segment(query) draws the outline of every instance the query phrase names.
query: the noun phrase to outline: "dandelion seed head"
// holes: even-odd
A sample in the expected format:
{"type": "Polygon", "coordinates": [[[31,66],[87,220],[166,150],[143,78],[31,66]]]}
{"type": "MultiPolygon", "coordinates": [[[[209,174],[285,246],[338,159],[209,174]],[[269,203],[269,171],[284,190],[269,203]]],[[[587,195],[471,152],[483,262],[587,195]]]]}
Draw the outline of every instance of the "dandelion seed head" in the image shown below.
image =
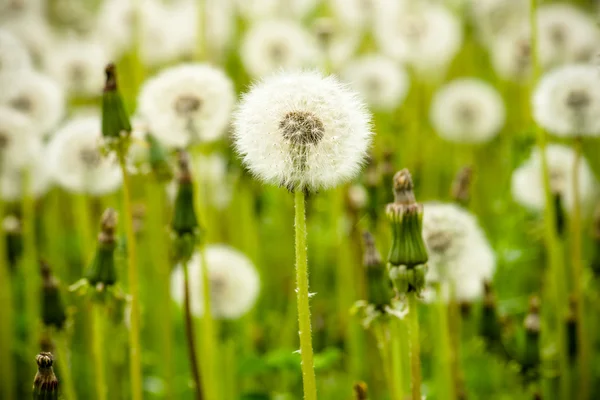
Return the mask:
{"type": "Polygon", "coordinates": [[[262,19],[277,17],[286,17],[294,19],[301,19],[313,10],[319,2],[316,0],[235,0],[238,13],[244,18],[251,21],[262,19]]]}
{"type": "Polygon", "coordinates": [[[531,71],[532,57],[530,39],[530,32],[528,26],[524,26],[499,35],[492,40],[490,47],[491,59],[492,65],[499,76],[505,79],[513,81],[523,81],[529,78],[531,71]]]}
{"type": "Polygon", "coordinates": [[[346,27],[357,30],[364,30],[371,25],[378,9],[385,1],[379,0],[329,0],[330,7],[336,19],[340,21],[346,27]]]}
{"type": "Polygon", "coordinates": [[[26,47],[33,61],[42,62],[47,54],[49,49],[54,48],[55,33],[41,11],[31,13],[25,13],[16,17],[2,21],[1,27],[10,32],[19,39],[22,44],[26,47]]]}
{"type": "Polygon", "coordinates": [[[10,73],[25,70],[31,68],[31,58],[24,44],[14,35],[11,32],[4,29],[0,29],[0,77],[10,73]]]}
{"type": "Polygon", "coordinates": [[[371,140],[370,116],[356,94],[332,77],[324,77],[314,70],[303,72],[280,73],[265,79],[254,86],[243,98],[234,118],[234,140],[236,149],[251,172],[264,181],[297,190],[328,188],[350,179],[357,174],[366,156],[366,152],[371,140]]]}
{"type": "Polygon", "coordinates": [[[9,107],[0,105],[0,169],[6,169],[10,168],[17,169],[22,167],[27,164],[36,153],[39,143],[41,135],[36,131],[36,127],[28,117],[17,111],[9,107]]]}
{"type": "Polygon", "coordinates": [[[525,16],[529,15],[529,0],[478,0],[471,2],[471,18],[476,28],[481,40],[486,43],[493,41],[497,36],[509,33],[513,29],[521,24],[525,16]]]}
{"type": "Polygon", "coordinates": [[[357,51],[360,44],[361,38],[360,31],[346,27],[342,25],[330,18],[323,17],[317,19],[313,25],[312,32],[321,51],[321,58],[328,63],[333,70],[337,70],[343,67],[347,62],[351,60],[357,51]]]}
{"type": "Polygon", "coordinates": [[[445,139],[456,142],[479,143],[488,141],[498,134],[505,122],[505,108],[502,98],[492,86],[483,81],[472,78],[463,78],[452,81],[440,88],[433,98],[430,113],[430,119],[437,133],[445,139]]]}
{"type": "Polygon", "coordinates": [[[0,174],[0,195],[4,201],[13,202],[21,199],[24,193],[23,186],[25,174],[27,174],[28,180],[28,187],[27,194],[34,198],[38,198],[45,194],[50,187],[51,181],[48,166],[46,149],[42,146],[41,142],[37,142],[32,148],[31,157],[26,164],[16,167],[3,168],[0,174]]]}
{"type": "Polygon", "coordinates": [[[99,116],[76,116],[68,121],[55,132],[48,145],[48,166],[51,176],[55,182],[66,190],[78,193],[86,193],[97,196],[112,192],[122,185],[122,175],[119,166],[112,156],[102,154],[101,147],[102,143],[101,122],[99,116]]]}
{"type": "MultiPolygon", "coordinates": [[[[221,245],[210,245],[205,248],[205,258],[208,265],[208,275],[211,294],[211,305],[213,316],[220,319],[236,319],[244,315],[254,306],[260,290],[260,279],[252,262],[243,254],[229,246],[221,245]]],[[[192,313],[196,316],[202,316],[204,312],[203,299],[203,266],[199,254],[195,254],[188,264],[190,281],[191,305],[192,313]]],[[[171,294],[176,303],[182,305],[184,300],[184,276],[182,266],[178,265],[171,275],[171,294]]]]}
{"type": "Polygon", "coordinates": [[[222,137],[227,126],[235,100],[235,96],[232,82],[221,70],[202,64],[182,64],[164,70],[155,76],[146,81],[142,87],[138,99],[138,112],[145,120],[151,133],[165,146],[170,148],[186,146],[193,143],[213,141],[222,137]]]}

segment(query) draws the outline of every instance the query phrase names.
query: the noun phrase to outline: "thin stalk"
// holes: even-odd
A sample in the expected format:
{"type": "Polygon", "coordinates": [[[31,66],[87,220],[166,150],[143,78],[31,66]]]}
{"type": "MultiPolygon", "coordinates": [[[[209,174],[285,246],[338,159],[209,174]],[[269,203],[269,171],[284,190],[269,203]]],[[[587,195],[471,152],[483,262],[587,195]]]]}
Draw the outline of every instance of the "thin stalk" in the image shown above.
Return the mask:
{"type": "Polygon", "coordinates": [[[409,332],[410,346],[411,368],[411,386],[412,400],[421,400],[421,370],[419,329],[418,312],[418,306],[417,295],[413,292],[408,293],[409,309],[408,318],[409,316],[409,332]]]}
{"type": "Polygon", "coordinates": [[[190,283],[188,267],[188,262],[186,259],[182,264],[184,275],[184,313],[186,337],[188,348],[188,352],[192,376],[194,383],[195,396],[196,400],[203,400],[202,386],[199,367],[197,359],[197,353],[194,332],[193,319],[191,310],[190,291],[190,283]]]}
{"type": "Polygon", "coordinates": [[[92,350],[94,366],[94,379],[97,400],[107,400],[106,365],[104,357],[105,346],[104,335],[104,319],[107,318],[102,305],[91,303],[90,305],[93,317],[93,346],[92,350]]]}
{"type": "Polygon", "coordinates": [[[78,194],[74,196],[74,210],[76,219],[75,223],[79,231],[80,249],[81,261],[84,269],[87,265],[89,260],[92,255],[93,249],[93,231],[90,224],[90,216],[89,205],[87,197],[85,194],[78,194]]]}
{"type": "Polygon", "coordinates": [[[398,397],[392,369],[392,362],[390,356],[391,352],[388,345],[388,341],[386,333],[386,325],[376,322],[372,329],[381,358],[384,373],[391,396],[392,400],[402,400],[402,397],[398,397]]]}
{"type": "MultiPolygon", "coordinates": [[[[4,230],[0,228],[0,320],[4,322],[0,324],[0,397],[8,399],[14,398],[14,382],[15,384],[14,371],[15,367],[13,364],[12,354],[13,342],[13,309],[12,286],[12,279],[6,257],[5,237],[4,230]]],[[[0,218],[4,217],[4,202],[0,198],[0,218]]]]}
{"type": "Polygon", "coordinates": [[[461,397],[463,377],[460,362],[460,348],[461,326],[461,318],[455,293],[455,288],[451,287],[451,296],[447,308],[450,345],[450,368],[453,386],[453,393],[455,394],[456,398],[461,397]]]}
{"type": "Polygon", "coordinates": [[[203,301],[204,311],[202,319],[203,332],[202,337],[203,349],[203,362],[205,366],[203,370],[205,375],[204,384],[206,398],[209,400],[220,400],[217,382],[218,378],[215,377],[216,367],[215,360],[215,351],[218,344],[216,339],[214,322],[212,314],[210,291],[210,283],[208,269],[208,265],[204,245],[201,245],[199,249],[202,267],[203,301]]]}
{"type": "Polygon", "coordinates": [[[400,321],[393,319],[390,321],[391,333],[391,363],[392,373],[391,375],[394,399],[402,400],[404,397],[402,385],[404,375],[402,359],[403,354],[401,348],[400,321]]]}
{"type": "Polygon", "coordinates": [[[583,274],[581,210],[581,203],[579,187],[579,165],[581,161],[582,151],[582,143],[581,138],[577,138],[574,143],[575,158],[573,166],[572,176],[573,194],[574,201],[571,219],[571,223],[572,247],[571,252],[575,307],[576,307],[578,352],[579,372],[579,398],[588,400],[589,380],[589,364],[588,357],[589,353],[586,332],[584,322],[584,301],[582,284],[583,274]]]}
{"type": "Polygon", "coordinates": [[[197,0],[196,3],[198,8],[197,10],[198,26],[196,46],[196,57],[197,61],[202,61],[207,57],[206,46],[206,0],[197,0]]]}
{"type": "Polygon", "coordinates": [[[64,400],[77,400],[77,398],[71,373],[71,367],[69,360],[68,340],[65,332],[57,332],[55,339],[57,357],[58,361],[56,364],[60,379],[60,386],[64,400]]]}
{"type": "Polygon", "coordinates": [[[143,396],[140,345],[140,320],[139,287],[137,264],[137,250],[132,218],[133,214],[131,199],[131,187],[130,178],[127,171],[124,150],[119,148],[118,154],[119,162],[123,176],[123,207],[126,212],[124,217],[126,237],[127,249],[128,279],[129,291],[131,298],[131,322],[129,332],[130,368],[131,389],[132,393],[132,400],[141,400],[143,396]]]}
{"type": "Polygon", "coordinates": [[[456,398],[456,394],[454,389],[452,372],[451,368],[452,364],[452,351],[447,309],[446,303],[444,302],[439,285],[437,285],[436,302],[436,310],[438,326],[436,328],[439,336],[438,340],[439,352],[438,380],[437,379],[439,393],[446,393],[446,398],[451,400],[456,398]]]}
{"type": "Polygon", "coordinates": [[[314,368],[309,301],[309,287],[308,274],[307,247],[306,240],[307,236],[305,210],[305,193],[301,190],[295,190],[295,233],[296,277],[297,289],[296,287],[298,312],[300,345],[304,398],[306,400],[317,400],[317,390],[315,373],[314,368]]]}

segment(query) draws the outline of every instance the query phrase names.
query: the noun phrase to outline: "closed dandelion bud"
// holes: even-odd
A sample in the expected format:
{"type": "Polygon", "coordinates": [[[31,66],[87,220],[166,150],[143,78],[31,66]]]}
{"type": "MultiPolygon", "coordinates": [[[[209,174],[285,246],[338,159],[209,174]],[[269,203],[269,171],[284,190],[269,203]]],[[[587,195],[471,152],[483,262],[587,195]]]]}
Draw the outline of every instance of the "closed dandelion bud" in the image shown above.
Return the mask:
{"type": "Polygon", "coordinates": [[[500,323],[498,317],[497,311],[496,298],[490,283],[487,280],[484,284],[484,295],[483,302],[480,325],[480,334],[486,341],[489,346],[493,346],[500,343],[501,337],[500,323]]]}
{"type": "Polygon", "coordinates": [[[470,199],[470,195],[471,185],[473,174],[473,169],[469,166],[465,166],[458,172],[452,184],[451,191],[451,196],[454,201],[461,205],[466,206],[470,199]]]}
{"type": "Polygon", "coordinates": [[[64,305],[61,296],[58,279],[53,275],[49,265],[43,261],[41,263],[42,286],[41,297],[41,314],[44,325],[49,326],[53,326],[60,330],[63,327],[66,320],[66,315],[64,305]]]}
{"type": "Polygon", "coordinates": [[[4,218],[3,223],[2,222],[6,242],[7,258],[11,267],[15,267],[23,251],[23,244],[21,222],[17,216],[13,215],[9,215],[4,218]]]}
{"type": "Polygon", "coordinates": [[[570,361],[574,361],[577,355],[577,322],[576,311],[577,305],[575,297],[571,296],[569,299],[569,311],[566,318],[565,322],[566,332],[566,346],[568,354],[570,361]]]}
{"type": "Polygon", "coordinates": [[[362,382],[359,382],[355,384],[353,388],[354,392],[354,399],[357,400],[367,400],[368,398],[368,394],[367,387],[366,383],[362,382]]]}
{"type": "Polygon", "coordinates": [[[101,230],[98,236],[98,242],[95,255],[85,276],[91,286],[95,286],[99,285],[106,286],[110,286],[115,284],[117,280],[117,276],[114,255],[116,244],[115,230],[117,223],[117,212],[109,207],[103,214],[101,220],[101,230]]]}
{"type": "Polygon", "coordinates": [[[172,227],[175,233],[179,236],[189,233],[191,234],[195,233],[198,227],[198,222],[194,207],[194,192],[192,178],[190,170],[188,153],[181,151],[178,155],[179,168],[180,168],[178,180],[178,189],[175,201],[173,218],[172,223],[172,227]]]}
{"type": "Polygon", "coordinates": [[[35,376],[33,386],[33,400],[58,400],[58,389],[59,383],[53,371],[53,357],[51,353],[42,352],[35,358],[38,366],[38,370],[35,376]]]}
{"type": "Polygon", "coordinates": [[[149,146],[149,163],[155,177],[158,181],[163,182],[170,181],[173,176],[173,172],[171,166],[168,161],[168,155],[165,149],[153,135],[147,133],[146,140],[149,146]]]}
{"type": "Polygon", "coordinates": [[[375,241],[372,235],[368,232],[363,232],[364,249],[363,264],[365,268],[367,277],[368,297],[368,303],[374,305],[376,308],[381,309],[390,304],[393,295],[385,266],[375,245],[375,241]]]}
{"type": "Polygon", "coordinates": [[[522,364],[524,370],[527,371],[537,368],[540,363],[540,342],[539,344],[541,322],[539,313],[540,301],[537,296],[533,296],[529,302],[529,312],[524,321],[525,335],[525,345],[522,364]]]}
{"type": "Polygon", "coordinates": [[[106,66],[105,71],[106,77],[105,86],[103,91],[102,104],[102,137],[117,139],[123,136],[127,136],[131,133],[132,129],[128,114],[125,109],[122,98],[118,90],[117,83],[116,69],[115,65],[111,63],[106,66]]]}

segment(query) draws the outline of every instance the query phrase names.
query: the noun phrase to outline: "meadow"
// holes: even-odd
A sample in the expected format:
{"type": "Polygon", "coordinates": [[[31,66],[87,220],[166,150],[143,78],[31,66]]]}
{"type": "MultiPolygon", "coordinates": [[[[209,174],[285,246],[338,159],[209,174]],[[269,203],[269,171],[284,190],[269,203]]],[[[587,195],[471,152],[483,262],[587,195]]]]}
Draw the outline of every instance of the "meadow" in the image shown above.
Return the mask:
{"type": "Polygon", "coordinates": [[[0,0],[0,400],[40,399],[349,400],[526,400],[590,400],[600,397],[600,53],[600,4],[593,0],[0,0]]]}

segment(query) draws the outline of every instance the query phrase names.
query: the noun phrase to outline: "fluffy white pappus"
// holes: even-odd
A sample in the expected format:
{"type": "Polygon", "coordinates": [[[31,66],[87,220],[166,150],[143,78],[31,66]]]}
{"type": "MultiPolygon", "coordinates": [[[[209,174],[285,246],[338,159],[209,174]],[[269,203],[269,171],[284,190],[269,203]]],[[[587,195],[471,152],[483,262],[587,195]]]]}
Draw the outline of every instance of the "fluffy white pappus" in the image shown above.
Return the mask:
{"type": "Polygon", "coordinates": [[[29,118],[11,108],[4,106],[0,106],[0,163],[1,169],[20,168],[29,162],[35,156],[39,143],[41,135],[36,130],[29,118]]]}
{"type": "Polygon", "coordinates": [[[46,148],[39,142],[34,148],[32,155],[27,164],[16,168],[7,168],[0,172],[0,195],[3,200],[9,202],[17,201],[21,199],[25,193],[34,198],[38,198],[44,195],[50,187],[51,182],[46,154],[47,156],[46,148]],[[26,182],[29,186],[24,188],[26,182]]]}
{"type": "MultiPolygon", "coordinates": [[[[96,23],[98,36],[104,38],[109,53],[116,57],[120,57],[132,44],[132,31],[134,16],[133,4],[131,0],[104,0],[101,5],[98,14],[96,23]]],[[[139,8],[142,9],[152,0],[142,0],[139,8]]]]}
{"type": "Polygon", "coordinates": [[[332,12],[336,19],[349,28],[361,31],[371,26],[377,11],[380,6],[380,4],[385,2],[381,0],[328,0],[332,12]]]}
{"type": "Polygon", "coordinates": [[[440,88],[433,98],[430,111],[430,119],[437,133],[442,137],[450,141],[469,143],[481,143],[489,141],[499,133],[505,122],[505,108],[502,98],[495,88],[484,81],[473,78],[461,78],[453,81],[440,88]]]}
{"type": "Polygon", "coordinates": [[[471,301],[481,296],[483,292],[483,282],[492,278],[496,267],[496,256],[479,224],[474,216],[464,209],[456,205],[448,203],[425,203],[424,207],[423,220],[423,236],[429,255],[427,281],[439,283],[444,291],[449,287],[453,287],[457,300],[471,301]]]}
{"type": "Polygon", "coordinates": [[[488,44],[499,35],[508,33],[513,30],[515,26],[520,25],[529,13],[529,0],[478,0],[470,2],[470,16],[476,28],[480,40],[488,44]]]}
{"type": "Polygon", "coordinates": [[[545,74],[538,84],[533,95],[533,116],[537,123],[555,135],[563,137],[590,136],[600,136],[600,71],[593,65],[583,64],[581,65],[569,65],[557,68],[545,74]]]}
{"type": "Polygon", "coordinates": [[[531,37],[529,27],[525,25],[515,28],[509,32],[500,34],[491,40],[490,49],[490,54],[492,65],[497,75],[504,79],[512,81],[522,82],[530,78],[532,62],[531,45],[530,41],[531,37]]]}
{"type": "Polygon", "coordinates": [[[328,62],[333,70],[337,70],[343,67],[346,63],[350,61],[358,50],[362,36],[359,30],[349,28],[339,24],[331,18],[322,17],[315,20],[312,31],[318,44],[322,54],[323,62],[328,62]]]}
{"type": "Polygon", "coordinates": [[[371,117],[359,95],[332,76],[326,77],[315,71],[283,72],[271,76],[257,83],[244,96],[234,117],[234,144],[244,163],[253,174],[265,182],[282,185],[290,189],[301,190],[314,190],[333,187],[354,177],[360,170],[372,139],[371,117]]]}
{"type": "Polygon", "coordinates": [[[119,188],[122,182],[121,170],[115,158],[111,155],[103,155],[101,148],[102,144],[101,121],[98,116],[77,116],[65,123],[52,137],[48,145],[48,166],[52,179],[60,186],[69,191],[88,194],[98,196],[112,192],[119,188]]]}
{"type": "Polygon", "coordinates": [[[350,62],[340,73],[341,78],[348,83],[363,96],[369,106],[376,110],[391,111],[400,105],[407,95],[410,83],[408,75],[402,67],[395,61],[383,55],[377,54],[370,54],[361,57],[350,62]]]}
{"type": "Polygon", "coordinates": [[[26,13],[21,16],[2,21],[2,28],[7,30],[14,34],[25,46],[34,61],[43,61],[44,57],[50,48],[54,48],[54,33],[47,20],[40,11],[39,13],[26,13]]]}
{"type": "Polygon", "coordinates": [[[294,69],[317,66],[320,62],[319,58],[320,54],[315,38],[300,24],[289,20],[265,20],[256,23],[248,30],[242,42],[240,52],[241,60],[247,72],[254,77],[261,77],[272,73],[280,69],[294,69]]]}
{"type": "Polygon", "coordinates": [[[0,29],[0,76],[7,75],[5,74],[32,68],[31,67],[31,58],[25,45],[13,34],[11,32],[4,29],[0,29]]]}
{"type": "MultiPolygon", "coordinates": [[[[259,294],[260,286],[260,280],[257,272],[251,261],[242,253],[228,246],[222,245],[210,245],[205,248],[205,259],[208,266],[208,277],[210,286],[211,310],[214,317],[220,319],[236,319],[241,317],[253,307],[259,294]]],[[[204,315],[203,292],[203,265],[199,254],[195,254],[188,263],[191,310],[194,315],[198,317],[204,315]]],[[[184,275],[182,266],[178,265],[171,275],[171,294],[175,302],[182,306],[184,300],[184,275]]]]}
{"type": "Polygon", "coordinates": [[[14,109],[29,118],[36,131],[42,134],[47,134],[51,130],[60,122],[64,115],[65,111],[65,104],[64,91],[56,81],[46,75],[30,70],[26,69],[14,73],[8,74],[0,79],[0,85],[3,89],[0,93],[0,104],[14,109]]]}
{"type": "Polygon", "coordinates": [[[572,5],[564,3],[542,5],[538,11],[537,17],[538,21],[539,55],[540,63],[544,68],[548,68],[569,63],[589,62],[599,49],[600,31],[594,18],[572,5]]]}
{"type": "Polygon", "coordinates": [[[104,83],[104,68],[111,59],[100,40],[96,38],[88,39],[71,37],[59,39],[56,43],[47,53],[44,64],[47,72],[57,80],[70,95],[75,96],[90,97],[101,96],[104,83]]]}
{"type": "MultiPolygon", "coordinates": [[[[527,208],[538,211],[545,209],[545,194],[542,176],[542,162],[540,150],[535,148],[529,159],[513,172],[511,186],[512,195],[515,201],[527,208]]],[[[573,175],[575,163],[575,153],[571,148],[561,145],[553,144],[546,147],[546,160],[549,172],[550,186],[552,193],[560,196],[564,209],[569,213],[573,208],[574,204],[573,175]]],[[[597,182],[590,167],[585,159],[581,157],[578,167],[579,180],[578,185],[582,209],[587,212],[592,210],[597,188],[597,182]]]]}
{"type": "Polygon", "coordinates": [[[283,17],[295,19],[301,19],[314,9],[319,2],[316,0],[235,0],[238,13],[244,18],[252,21],[262,19],[278,17],[283,17]]]}
{"type": "Polygon", "coordinates": [[[228,124],[235,101],[235,95],[232,82],[221,70],[205,64],[182,64],[164,70],[155,76],[146,81],[142,87],[138,99],[138,114],[145,119],[152,134],[164,145],[169,148],[184,147],[195,143],[213,141],[222,137],[228,124]]]}
{"type": "Polygon", "coordinates": [[[422,75],[439,75],[443,73],[462,45],[463,35],[461,23],[447,8],[439,4],[424,4],[404,3],[393,0],[387,0],[387,4],[378,9],[374,31],[376,40],[382,52],[399,61],[405,62],[422,75]]]}

